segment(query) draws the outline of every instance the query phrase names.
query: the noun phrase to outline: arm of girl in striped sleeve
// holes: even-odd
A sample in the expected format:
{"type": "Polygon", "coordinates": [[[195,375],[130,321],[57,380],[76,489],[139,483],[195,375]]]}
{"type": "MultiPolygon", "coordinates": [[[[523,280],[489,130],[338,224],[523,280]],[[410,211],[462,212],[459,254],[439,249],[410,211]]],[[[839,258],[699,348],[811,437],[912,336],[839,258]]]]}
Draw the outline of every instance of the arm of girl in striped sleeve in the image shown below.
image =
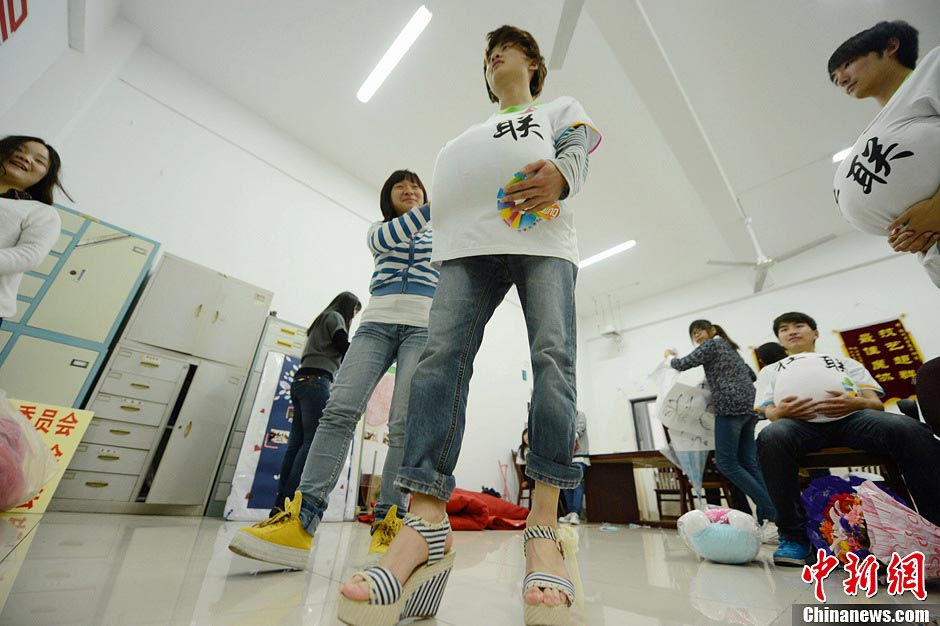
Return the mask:
{"type": "Polygon", "coordinates": [[[403,215],[389,221],[375,224],[370,228],[367,241],[370,249],[376,254],[387,252],[404,243],[408,243],[420,231],[425,228],[430,220],[430,208],[429,203],[419,207],[415,207],[403,215]]]}

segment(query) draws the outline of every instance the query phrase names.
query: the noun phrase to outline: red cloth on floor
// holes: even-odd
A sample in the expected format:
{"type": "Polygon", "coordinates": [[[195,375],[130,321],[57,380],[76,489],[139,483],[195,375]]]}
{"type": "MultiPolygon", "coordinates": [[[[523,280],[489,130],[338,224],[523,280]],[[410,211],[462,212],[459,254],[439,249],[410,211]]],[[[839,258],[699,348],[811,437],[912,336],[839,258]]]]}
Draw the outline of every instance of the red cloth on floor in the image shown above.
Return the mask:
{"type": "Polygon", "coordinates": [[[456,488],[446,506],[446,511],[450,518],[451,527],[455,530],[480,530],[484,529],[503,530],[512,530],[524,528],[529,509],[487,494],[456,488]]]}

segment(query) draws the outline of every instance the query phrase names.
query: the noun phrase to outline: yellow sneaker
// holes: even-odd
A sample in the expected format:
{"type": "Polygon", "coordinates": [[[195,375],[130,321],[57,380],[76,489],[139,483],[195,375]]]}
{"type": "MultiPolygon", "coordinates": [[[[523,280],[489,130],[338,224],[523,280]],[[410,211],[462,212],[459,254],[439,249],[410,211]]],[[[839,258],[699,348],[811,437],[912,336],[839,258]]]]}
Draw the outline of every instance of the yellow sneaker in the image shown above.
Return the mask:
{"type": "Polygon", "coordinates": [[[253,525],[240,528],[230,542],[229,549],[236,554],[258,560],[298,569],[305,569],[312,544],[312,537],[301,524],[299,516],[302,498],[301,493],[297,490],[293,500],[285,498],[284,510],[266,520],[253,525]]]}
{"type": "Polygon", "coordinates": [[[403,524],[403,521],[397,517],[397,505],[393,505],[389,510],[384,519],[380,522],[373,522],[373,532],[368,554],[384,554],[403,524]]]}

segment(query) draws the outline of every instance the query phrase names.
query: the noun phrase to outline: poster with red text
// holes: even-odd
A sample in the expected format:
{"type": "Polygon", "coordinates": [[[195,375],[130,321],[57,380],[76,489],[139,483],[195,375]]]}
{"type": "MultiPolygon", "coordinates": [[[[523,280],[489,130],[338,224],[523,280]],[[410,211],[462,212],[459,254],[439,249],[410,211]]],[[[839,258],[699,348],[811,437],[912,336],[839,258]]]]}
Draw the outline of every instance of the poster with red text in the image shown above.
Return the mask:
{"type": "Polygon", "coordinates": [[[44,513],[57,487],[92,419],[94,412],[67,407],[63,407],[21,400],[9,399],[27,418],[54,455],[59,465],[59,471],[44,486],[38,495],[30,501],[9,510],[10,513],[44,513]]]}

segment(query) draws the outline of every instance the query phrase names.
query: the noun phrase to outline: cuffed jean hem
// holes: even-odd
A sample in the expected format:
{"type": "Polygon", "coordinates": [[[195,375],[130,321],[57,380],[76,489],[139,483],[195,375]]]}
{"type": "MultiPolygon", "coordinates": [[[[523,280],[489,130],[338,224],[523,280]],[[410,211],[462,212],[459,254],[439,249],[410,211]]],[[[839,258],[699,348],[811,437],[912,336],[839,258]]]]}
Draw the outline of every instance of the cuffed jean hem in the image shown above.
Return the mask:
{"type": "Polygon", "coordinates": [[[580,467],[572,465],[562,465],[540,457],[531,449],[526,457],[526,476],[543,483],[561,489],[573,489],[579,486],[582,479],[582,472],[580,467]]]}
{"type": "Polygon", "coordinates": [[[324,512],[311,503],[306,500],[302,500],[301,505],[301,509],[299,513],[299,519],[302,525],[310,535],[314,535],[318,526],[322,519],[324,512]]]}
{"type": "Polygon", "coordinates": [[[403,519],[405,514],[407,511],[407,504],[391,503],[393,504],[377,502],[374,508],[374,519],[377,521],[384,520],[392,506],[398,506],[396,517],[399,519],[403,519]]]}
{"type": "Polygon", "coordinates": [[[404,491],[410,493],[420,493],[447,502],[456,486],[456,482],[454,476],[448,476],[429,470],[402,467],[394,484],[404,491]]]}

